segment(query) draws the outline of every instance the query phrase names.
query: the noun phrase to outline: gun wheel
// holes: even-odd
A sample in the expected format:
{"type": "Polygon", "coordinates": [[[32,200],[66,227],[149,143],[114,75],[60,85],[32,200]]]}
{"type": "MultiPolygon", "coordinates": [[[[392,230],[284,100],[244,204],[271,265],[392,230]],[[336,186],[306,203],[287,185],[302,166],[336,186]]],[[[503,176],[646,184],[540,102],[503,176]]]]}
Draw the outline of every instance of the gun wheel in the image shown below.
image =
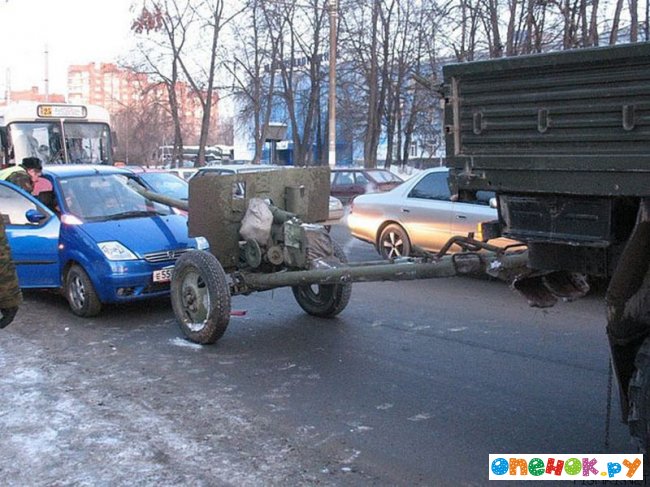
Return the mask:
{"type": "Polygon", "coordinates": [[[201,344],[210,344],[214,343],[223,336],[229,323],[231,303],[231,298],[225,272],[216,257],[206,251],[191,251],[182,255],[177,261],[174,268],[171,284],[171,299],[174,312],[182,331],[189,340],[201,344]]]}
{"type": "MultiPolygon", "coordinates": [[[[322,285],[317,284],[297,286],[292,287],[293,294],[300,307],[306,312],[311,315],[321,317],[334,317],[345,309],[350,299],[352,285],[348,283],[346,284],[322,285]]],[[[340,262],[347,263],[347,259],[343,250],[336,242],[332,242],[334,250],[334,256],[338,258],[340,262]]]]}

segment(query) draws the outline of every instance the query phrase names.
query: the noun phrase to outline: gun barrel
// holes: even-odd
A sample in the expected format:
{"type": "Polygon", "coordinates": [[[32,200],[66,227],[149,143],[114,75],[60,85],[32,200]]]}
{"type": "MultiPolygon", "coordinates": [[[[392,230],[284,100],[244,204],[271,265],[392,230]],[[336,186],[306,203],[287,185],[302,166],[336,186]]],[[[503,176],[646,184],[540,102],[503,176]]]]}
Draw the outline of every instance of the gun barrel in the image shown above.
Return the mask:
{"type": "Polygon", "coordinates": [[[385,263],[351,266],[343,264],[338,267],[286,272],[279,272],[270,274],[260,273],[242,273],[240,277],[245,283],[249,290],[259,291],[288,286],[297,286],[317,284],[322,285],[358,282],[411,280],[450,277],[458,275],[490,273],[495,274],[522,267],[526,267],[528,260],[527,251],[500,254],[489,252],[448,255],[430,262],[385,263]]]}
{"type": "Polygon", "coordinates": [[[148,190],[142,187],[135,183],[134,183],[129,186],[144,197],[152,201],[173,207],[186,211],[189,211],[189,203],[186,201],[177,199],[154,192],[148,190]]]}

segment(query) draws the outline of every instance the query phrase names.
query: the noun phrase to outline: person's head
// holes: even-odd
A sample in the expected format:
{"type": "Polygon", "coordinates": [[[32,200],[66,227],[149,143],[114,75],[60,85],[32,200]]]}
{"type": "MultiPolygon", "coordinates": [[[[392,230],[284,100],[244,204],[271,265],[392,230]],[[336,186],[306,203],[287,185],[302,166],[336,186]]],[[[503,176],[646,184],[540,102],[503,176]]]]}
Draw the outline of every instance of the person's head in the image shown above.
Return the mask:
{"type": "Polygon", "coordinates": [[[39,158],[33,157],[28,157],[23,159],[21,165],[31,177],[32,181],[36,181],[40,176],[42,172],[42,164],[39,158]]]}

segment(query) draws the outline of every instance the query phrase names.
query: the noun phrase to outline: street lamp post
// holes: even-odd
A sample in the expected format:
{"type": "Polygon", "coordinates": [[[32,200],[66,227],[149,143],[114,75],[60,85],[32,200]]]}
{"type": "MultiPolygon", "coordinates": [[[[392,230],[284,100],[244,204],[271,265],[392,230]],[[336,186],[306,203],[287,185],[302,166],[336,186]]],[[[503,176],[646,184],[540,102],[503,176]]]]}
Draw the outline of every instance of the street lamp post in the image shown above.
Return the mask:
{"type": "Polygon", "coordinates": [[[337,23],[337,0],[329,0],[330,37],[329,54],[329,81],[328,104],[329,117],[328,118],[329,135],[328,140],[328,165],[333,168],[336,164],[336,65],[337,23]]]}

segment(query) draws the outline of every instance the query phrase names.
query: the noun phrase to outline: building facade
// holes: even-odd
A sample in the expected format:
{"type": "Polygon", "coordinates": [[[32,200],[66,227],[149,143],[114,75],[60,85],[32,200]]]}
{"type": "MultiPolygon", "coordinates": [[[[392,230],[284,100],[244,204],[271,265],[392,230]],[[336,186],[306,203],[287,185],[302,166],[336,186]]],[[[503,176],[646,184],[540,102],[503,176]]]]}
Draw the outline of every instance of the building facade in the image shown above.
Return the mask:
{"type": "Polygon", "coordinates": [[[65,103],[65,95],[50,93],[46,94],[40,92],[38,87],[34,86],[29,90],[9,91],[5,94],[5,99],[0,101],[0,106],[4,106],[11,102],[28,101],[58,103],[65,103]]]}
{"type": "Polygon", "coordinates": [[[149,83],[146,75],[123,69],[112,63],[90,63],[85,65],[71,65],[68,69],[68,101],[73,104],[79,103],[99,105],[114,113],[122,108],[130,106],[140,98],[143,88],[149,83]]]}
{"type": "MultiPolygon", "coordinates": [[[[91,63],[83,65],[73,65],[68,68],[68,102],[73,103],[85,103],[103,106],[113,115],[127,110],[134,111],[146,105],[158,105],[164,113],[168,113],[168,93],[164,83],[150,81],[146,74],[134,72],[111,63],[91,63]]],[[[176,86],[176,96],[178,100],[185,144],[193,145],[198,144],[203,114],[201,103],[187,82],[178,82],[176,86]]],[[[214,92],[211,111],[211,127],[217,127],[219,118],[218,102],[220,98],[214,92]]],[[[171,130],[161,137],[160,145],[173,140],[171,130]]],[[[210,139],[207,143],[212,144],[220,142],[210,139]]],[[[158,133],[151,136],[160,136],[158,133]]]]}

